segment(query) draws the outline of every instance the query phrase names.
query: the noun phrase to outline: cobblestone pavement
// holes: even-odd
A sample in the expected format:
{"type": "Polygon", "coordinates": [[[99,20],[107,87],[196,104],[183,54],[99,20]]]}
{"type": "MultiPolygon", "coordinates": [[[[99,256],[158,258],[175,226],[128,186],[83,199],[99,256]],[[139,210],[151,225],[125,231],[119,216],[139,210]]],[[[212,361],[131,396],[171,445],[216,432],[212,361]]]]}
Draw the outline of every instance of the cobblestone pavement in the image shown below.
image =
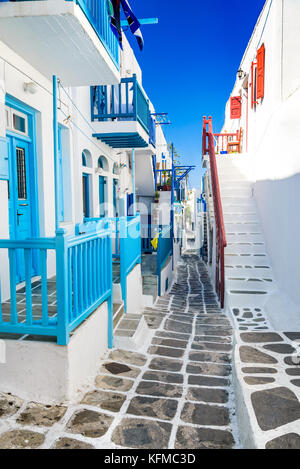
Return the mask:
{"type": "Polygon", "coordinates": [[[262,449],[300,449],[300,354],[299,350],[300,338],[300,332],[285,332],[274,330],[271,326],[265,313],[261,308],[245,307],[243,308],[233,308],[232,312],[236,326],[235,370],[240,396],[242,396],[241,413],[247,409],[247,419],[251,425],[252,443],[245,441],[246,446],[250,445],[262,449]]]}
{"type": "Polygon", "coordinates": [[[191,254],[184,257],[178,268],[178,278],[169,295],[159,299],[155,307],[144,309],[145,318],[153,331],[151,342],[141,352],[112,350],[101,364],[94,385],[78,405],[49,406],[23,401],[13,396],[0,394],[0,448],[152,448],[156,449],[169,448],[183,449],[214,448],[238,448],[239,444],[235,415],[233,390],[231,385],[232,331],[230,321],[219,309],[205,266],[197,256],[191,254]]]}

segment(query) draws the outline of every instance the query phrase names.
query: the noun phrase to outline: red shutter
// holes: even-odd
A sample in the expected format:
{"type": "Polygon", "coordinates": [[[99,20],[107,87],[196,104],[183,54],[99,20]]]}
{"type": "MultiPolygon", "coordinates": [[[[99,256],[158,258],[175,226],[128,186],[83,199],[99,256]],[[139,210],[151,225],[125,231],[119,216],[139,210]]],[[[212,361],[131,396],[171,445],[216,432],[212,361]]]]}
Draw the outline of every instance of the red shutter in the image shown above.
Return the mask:
{"type": "Polygon", "coordinates": [[[263,44],[259,50],[258,49],[257,56],[257,99],[262,99],[264,96],[264,92],[265,72],[265,47],[263,44]]]}
{"type": "Polygon", "coordinates": [[[241,117],[241,97],[239,96],[235,97],[231,97],[231,119],[240,119],[241,117]]]}

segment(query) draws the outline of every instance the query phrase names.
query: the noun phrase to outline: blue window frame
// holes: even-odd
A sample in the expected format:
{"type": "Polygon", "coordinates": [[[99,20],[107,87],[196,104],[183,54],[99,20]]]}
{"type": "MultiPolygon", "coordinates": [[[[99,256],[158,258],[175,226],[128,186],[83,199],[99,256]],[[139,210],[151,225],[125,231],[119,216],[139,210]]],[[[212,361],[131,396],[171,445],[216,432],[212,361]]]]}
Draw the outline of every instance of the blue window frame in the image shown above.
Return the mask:
{"type": "Polygon", "coordinates": [[[83,214],[84,218],[89,218],[90,216],[90,193],[89,182],[90,178],[89,174],[83,173],[82,177],[83,191],[83,214]]]}

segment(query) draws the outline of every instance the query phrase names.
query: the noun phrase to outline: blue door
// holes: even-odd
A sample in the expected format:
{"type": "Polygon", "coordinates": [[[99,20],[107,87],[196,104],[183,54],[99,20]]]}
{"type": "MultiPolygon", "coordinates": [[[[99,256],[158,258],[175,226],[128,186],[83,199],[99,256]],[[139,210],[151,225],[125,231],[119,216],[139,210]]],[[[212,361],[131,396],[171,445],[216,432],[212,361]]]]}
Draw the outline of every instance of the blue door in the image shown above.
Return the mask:
{"type": "MultiPolygon", "coordinates": [[[[9,207],[10,235],[11,239],[23,240],[32,237],[32,216],[30,175],[29,152],[29,147],[28,143],[13,137],[9,137],[8,141],[9,149],[10,174],[9,187],[9,207]]],[[[25,268],[24,251],[21,250],[17,252],[17,263],[16,267],[17,273],[17,281],[22,282],[25,278],[25,268]]]]}
{"type": "Polygon", "coordinates": [[[105,197],[106,189],[106,178],[103,176],[99,176],[99,199],[100,213],[99,211],[100,217],[105,217],[105,205],[106,201],[105,197]]]}

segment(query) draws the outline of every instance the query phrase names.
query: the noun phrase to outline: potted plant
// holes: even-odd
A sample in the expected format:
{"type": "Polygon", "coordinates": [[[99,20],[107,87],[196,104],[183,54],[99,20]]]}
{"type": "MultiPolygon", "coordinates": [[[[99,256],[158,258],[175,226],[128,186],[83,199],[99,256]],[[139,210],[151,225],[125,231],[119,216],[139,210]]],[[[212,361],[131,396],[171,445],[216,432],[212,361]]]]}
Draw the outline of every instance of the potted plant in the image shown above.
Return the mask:
{"type": "Polygon", "coordinates": [[[166,183],[166,189],[167,191],[171,191],[172,189],[172,180],[171,176],[169,176],[166,183]]]}
{"type": "Polygon", "coordinates": [[[159,203],[160,194],[159,191],[156,191],[155,194],[155,203],[159,203]]]}

